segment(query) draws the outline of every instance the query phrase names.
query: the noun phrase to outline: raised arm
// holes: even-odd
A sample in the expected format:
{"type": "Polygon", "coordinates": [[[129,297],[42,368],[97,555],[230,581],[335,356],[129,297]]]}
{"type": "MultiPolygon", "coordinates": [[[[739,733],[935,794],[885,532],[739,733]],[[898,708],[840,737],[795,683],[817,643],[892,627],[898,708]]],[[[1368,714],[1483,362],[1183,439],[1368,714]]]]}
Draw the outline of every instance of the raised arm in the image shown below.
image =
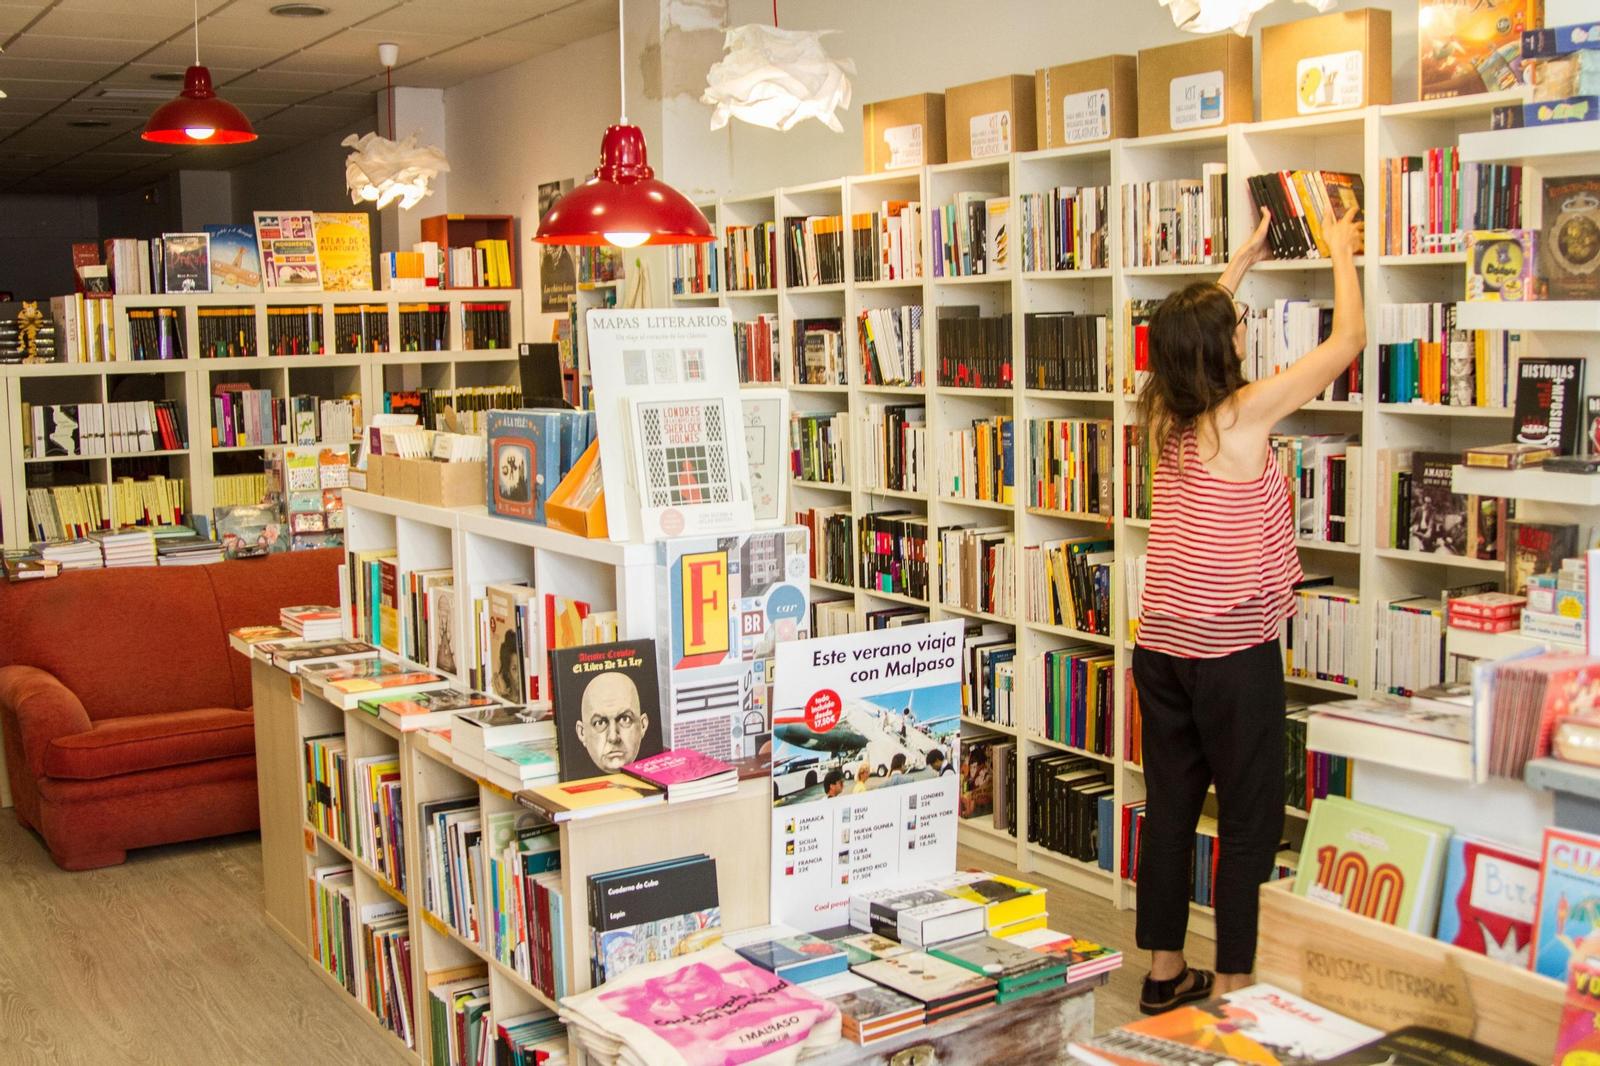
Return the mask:
{"type": "Polygon", "coordinates": [[[1260,223],[1248,241],[1232,255],[1218,283],[1231,294],[1237,294],[1245,276],[1251,267],[1270,256],[1267,240],[1268,229],[1272,219],[1270,209],[1262,208],[1260,223]]]}
{"type": "Polygon", "coordinates": [[[1332,260],[1334,296],[1333,326],[1329,338],[1281,373],[1247,386],[1238,392],[1241,417],[1271,426],[1314,399],[1361,355],[1366,345],[1366,328],[1362,296],[1354,258],[1363,248],[1364,226],[1353,214],[1333,223],[1326,232],[1332,260]]]}

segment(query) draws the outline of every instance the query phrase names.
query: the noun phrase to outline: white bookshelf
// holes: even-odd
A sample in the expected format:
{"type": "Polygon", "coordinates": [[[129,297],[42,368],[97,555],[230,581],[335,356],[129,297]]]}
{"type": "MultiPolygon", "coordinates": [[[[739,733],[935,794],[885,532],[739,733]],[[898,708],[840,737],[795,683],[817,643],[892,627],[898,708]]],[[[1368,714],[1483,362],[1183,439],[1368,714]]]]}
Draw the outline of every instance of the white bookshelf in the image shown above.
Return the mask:
{"type": "MultiPolygon", "coordinates": [[[[774,293],[711,294],[671,301],[682,308],[717,302],[745,319],[776,304],[786,353],[781,369],[796,412],[848,411],[849,487],[794,482],[790,497],[795,508],[849,506],[853,514],[908,509],[928,514],[930,530],[958,521],[1011,526],[1020,546],[1108,529],[1117,545],[1112,636],[1097,636],[1030,622],[1020,587],[1017,618],[989,619],[1016,629],[1020,722],[1042,698],[1033,663],[1046,650],[1086,643],[1114,648],[1117,683],[1113,757],[1101,757],[1114,783],[1117,808],[1143,797],[1143,774],[1126,762],[1126,672],[1131,664],[1122,565],[1146,546],[1149,523],[1135,518],[1060,515],[1029,508],[1022,483],[1007,507],[864,487],[859,458],[860,420],[867,404],[909,403],[926,407],[930,450],[936,462],[943,432],[977,415],[1008,412],[1016,419],[1016,470],[1026,471],[1027,423],[1039,417],[1111,418],[1116,432],[1115,487],[1120,512],[1123,487],[1122,433],[1135,419],[1133,399],[1126,391],[1129,340],[1122,310],[1129,299],[1157,299],[1190,282],[1216,278],[1222,264],[1127,267],[1120,244],[1120,186],[1129,183],[1200,175],[1203,163],[1227,162],[1230,178],[1230,248],[1248,237],[1252,211],[1242,176],[1282,168],[1341,169],[1363,174],[1368,218],[1381,215],[1380,160],[1436,147],[1486,140],[1494,106],[1521,101],[1516,92],[1380,107],[1310,120],[1250,124],[900,171],[716,201],[702,206],[713,220],[746,222],[793,213],[834,213],[833,189],[843,187],[845,217],[892,198],[922,202],[925,218],[960,189],[1015,196],[1064,184],[1110,186],[1111,266],[1105,270],[1024,272],[1015,236],[1010,270],[976,277],[845,283],[842,297],[849,383],[842,389],[796,388],[788,348],[791,323],[839,297],[781,283],[774,293]],[[1110,394],[1041,392],[1024,387],[1023,315],[1052,310],[1096,312],[1109,316],[1115,388],[1110,394]],[[937,386],[937,307],[977,303],[985,314],[1013,313],[1014,387],[1003,390],[956,390],[937,386]],[[922,303],[929,380],[921,387],[863,385],[854,321],[861,308],[922,303]]],[[[1465,254],[1380,256],[1374,231],[1372,252],[1357,259],[1370,321],[1361,401],[1313,403],[1284,423],[1283,432],[1358,432],[1363,446],[1362,485],[1376,484],[1376,451],[1384,447],[1452,451],[1507,439],[1509,409],[1378,403],[1377,308],[1389,303],[1460,300],[1465,254]]],[[[1358,545],[1298,541],[1305,572],[1326,574],[1361,591],[1361,645],[1376,648],[1378,612],[1385,603],[1492,576],[1502,565],[1377,547],[1376,510],[1365,498],[1358,545]]],[[[1532,354],[1568,354],[1600,324],[1595,305],[1545,303],[1459,306],[1462,328],[1516,328],[1532,332],[1532,354]]],[[[984,825],[964,824],[962,843],[1131,907],[1133,885],[1027,843],[1025,823],[1015,838],[984,825]]],[[[1251,272],[1239,297],[1254,307],[1284,296],[1332,297],[1328,262],[1270,262],[1251,272]]],[[[1289,677],[1289,698],[1314,703],[1334,697],[1372,695],[1373,664],[1367,663],[1356,686],[1289,677]]],[[[851,596],[858,619],[866,611],[918,600],[814,580],[818,597],[851,596]]],[[[1018,738],[1019,758],[1065,747],[1029,731],[972,721],[967,733],[1018,738]]],[[[1574,502],[1574,491],[1600,498],[1600,491],[1587,487],[1546,493],[1556,506],[1574,502]]],[[[1496,140],[1493,159],[1536,165],[1496,140]]],[[[973,612],[927,603],[932,617],[975,617],[973,612]]],[[[1019,774],[1018,820],[1027,818],[1026,774],[1019,774]]],[[[1496,492],[1505,485],[1465,487],[1458,472],[1457,491],[1496,492]]],[[[1368,772],[1359,766],[1354,775],[1358,799],[1368,772]]],[[[1297,839],[1299,820],[1290,811],[1287,835],[1297,839]]],[[[1208,909],[1195,907],[1200,929],[1209,923],[1208,909]]],[[[1113,866],[1122,864],[1119,824],[1113,866]]],[[[1535,491],[1520,482],[1509,494],[1535,491]]]]}
{"type": "MultiPolygon", "coordinates": [[[[484,814],[517,810],[534,818],[510,793],[461,769],[421,731],[403,734],[363,710],[340,710],[269,665],[254,663],[266,910],[275,931],[305,953],[314,972],[328,978],[311,954],[307,884],[314,868],[344,861],[353,868],[357,906],[392,900],[406,906],[412,958],[416,1047],[408,1050],[390,1033],[390,1042],[408,1061],[430,1063],[428,975],[480,962],[486,969],[494,1016],[501,1021],[555,1003],[521,975],[494,957],[492,941],[464,936],[424,906],[424,831],[419,812],[421,803],[450,798],[476,797],[484,814]],[[306,821],[302,745],[307,736],[343,732],[350,758],[392,752],[399,756],[404,808],[405,891],[387,880],[352,848],[340,844],[306,821]]],[[[597,610],[616,610],[622,639],[659,637],[655,546],[585,539],[541,526],[488,515],[483,507],[434,508],[353,490],[347,493],[347,552],[393,547],[399,570],[451,567],[458,596],[457,634],[472,633],[470,600],[492,582],[527,581],[544,591],[583,598],[597,610]]],[[[720,901],[725,927],[742,928],[765,923],[769,909],[768,867],[747,861],[750,840],[765,840],[770,830],[770,790],[766,781],[752,779],[731,795],[564,822],[558,827],[565,920],[565,963],[569,992],[589,988],[587,877],[594,873],[701,852],[718,858],[720,901]]],[[[370,1012],[329,978],[329,985],[371,1023],[383,1028],[370,1012]]],[[[487,930],[487,902],[480,908],[480,929],[487,930]]],[[[573,1062],[586,1061],[574,1043],[573,1062]]],[[[478,871],[480,885],[487,886],[486,869],[478,871]]]]}
{"type": "Polygon", "coordinates": [[[187,480],[189,514],[209,514],[215,498],[212,478],[220,474],[264,469],[264,454],[282,445],[213,446],[211,401],[216,385],[238,381],[283,396],[305,393],[325,398],[359,395],[364,419],[382,410],[385,391],[516,384],[519,380],[516,345],[522,338],[522,294],[516,289],[391,292],[139,295],[113,298],[118,361],[0,365],[0,397],[7,413],[0,425],[0,544],[18,548],[28,543],[26,491],[31,470],[67,463],[86,472],[88,482],[106,484],[145,459],[159,459],[162,473],[187,480]],[[37,460],[23,457],[21,403],[75,403],[157,398],[180,401],[189,447],[170,451],[37,460]],[[200,358],[198,308],[245,308],[253,314],[258,351],[267,349],[269,309],[314,306],[321,318],[326,354],[200,358]],[[181,314],[187,358],[140,361],[129,359],[128,309],[177,308],[181,314]],[[387,316],[391,349],[379,352],[337,352],[334,317],[340,307],[381,306],[387,316]],[[434,350],[401,350],[400,309],[418,303],[445,305],[449,324],[448,346],[434,350]],[[464,350],[464,304],[506,304],[511,330],[507,348],[464,350]]]}

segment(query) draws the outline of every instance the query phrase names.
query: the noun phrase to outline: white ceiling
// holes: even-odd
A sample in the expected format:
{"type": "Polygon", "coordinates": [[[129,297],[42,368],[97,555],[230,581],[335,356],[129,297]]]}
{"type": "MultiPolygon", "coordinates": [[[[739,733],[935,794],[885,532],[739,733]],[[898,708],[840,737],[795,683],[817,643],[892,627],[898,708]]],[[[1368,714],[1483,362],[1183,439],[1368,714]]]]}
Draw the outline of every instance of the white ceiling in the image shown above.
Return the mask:
{"type": "Polygon", "coordinates": [[[285,18],[268,13],[280,0],[199,0],[200,61],[209,67],[219,94],[245,112],[260,136],[251,144],[210,148],[175,148],[143,142],[139,136],[149,112],[181,89],[181,82],[154,80],[151,75],[181,72],[194,59],[193,0],[0,0],[0,90],[0,191],[55,192],[111,192],[130,188],[175,169],[230,169],[334,131],[366,132],[371,128],[375,93],[384,83],[376,46],[387,41],[400,45],[395,86],[444,88],[616,27],[614,0],[316,0],[329,14],[312,18],[285,18]],[[148,99],[117,99],[104,93],[133,89],[158,94],[148,99]],[[109,123],[93,129],[71,125],[85,120],[109,123]]]}

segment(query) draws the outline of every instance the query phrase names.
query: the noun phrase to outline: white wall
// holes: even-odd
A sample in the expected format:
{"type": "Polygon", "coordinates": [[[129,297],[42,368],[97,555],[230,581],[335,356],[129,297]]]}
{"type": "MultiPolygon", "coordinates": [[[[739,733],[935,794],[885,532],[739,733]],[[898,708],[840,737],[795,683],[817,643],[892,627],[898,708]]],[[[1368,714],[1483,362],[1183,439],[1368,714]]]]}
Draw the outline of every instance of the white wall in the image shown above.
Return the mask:
{"type": "Polygon", "coordinates": [[[18,194],[0,195],[0,247],[6,250],[0,257],[0,290],[14,293],[19,300],[46,300],[50,297],[75,291],[70,245],[75,242],[96,241],[99,235],[97,201],[93,196],[18,194]]]}
{"type": "Polygon", "coordinates": [[[531,240],[539,221],[537,188],[540,183],[586,176],[596,166],[603,129],[618,119],[617,36],[610,32],[445,90],[445,103],[449,145],[451,209],[461,213],[506,213],[518,217],[518,256],[524,296],[524,333],[529,339],[546,340],[554,317],[539,314],[538,254],[531,240]]]}
{"type": "MultiPolygon", "coordinates": [[[[790,28],[839,30],[824,39],[829,55],[854,59],[857,68],[850,114],[843,116],[844,134],[834,134],[813,121],[784,134],[733,122],[733,192],[744,193],[862,172],[861,117],[863,103],[955,86],[1008,73],[1031,74],[1038,68],[1193,39],[1174,28],[1170,14],[1154,0],[809,0],[779,5],[780,24],[790,28]]],[[[1416,99],[1417,0],[1345,0],[1337,10],[1380,7],[1392,10],[1395,103],[1416,99]]],[[[1303,4],[1276,0],[1251,23],[1259,92],[1260,27],[1315,14],[1303,4]]],[[[769,0],[730,0],[730,23],[769,22],[773,13],[769,0]]]]}
{"type": "Polygon", "coordinates": [[[340,141],[351,133],[364,133],[376,128],[376,109],[372,118],[358,123],[353,127],[322,136],[280,153],[228,171],[233,177],[231,222],[247,225],[253,223],[252,212],[258,210],[307,210],[331,212],[370,210],[368,206],[353,206],[345,185],[344,166],[349,150],[340,145],[340,141]]]}

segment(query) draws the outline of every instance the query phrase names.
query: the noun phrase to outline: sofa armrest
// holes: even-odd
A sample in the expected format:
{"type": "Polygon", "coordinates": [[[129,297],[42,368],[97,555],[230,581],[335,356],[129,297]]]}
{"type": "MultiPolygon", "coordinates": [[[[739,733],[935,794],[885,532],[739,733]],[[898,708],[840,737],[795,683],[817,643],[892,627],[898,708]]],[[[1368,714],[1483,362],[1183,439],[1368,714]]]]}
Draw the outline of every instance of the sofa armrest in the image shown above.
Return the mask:
{"type": "Polygon", "coordinates": [[[44,753],[51,742],[60,737],[89,731],[93,725],[79,698],[51,674],[35,667],[14,665],[0,668],[0,717],[4,721],[7,740],[21,756],[21,762],[35,779],[43,776],[44,753]]]}

